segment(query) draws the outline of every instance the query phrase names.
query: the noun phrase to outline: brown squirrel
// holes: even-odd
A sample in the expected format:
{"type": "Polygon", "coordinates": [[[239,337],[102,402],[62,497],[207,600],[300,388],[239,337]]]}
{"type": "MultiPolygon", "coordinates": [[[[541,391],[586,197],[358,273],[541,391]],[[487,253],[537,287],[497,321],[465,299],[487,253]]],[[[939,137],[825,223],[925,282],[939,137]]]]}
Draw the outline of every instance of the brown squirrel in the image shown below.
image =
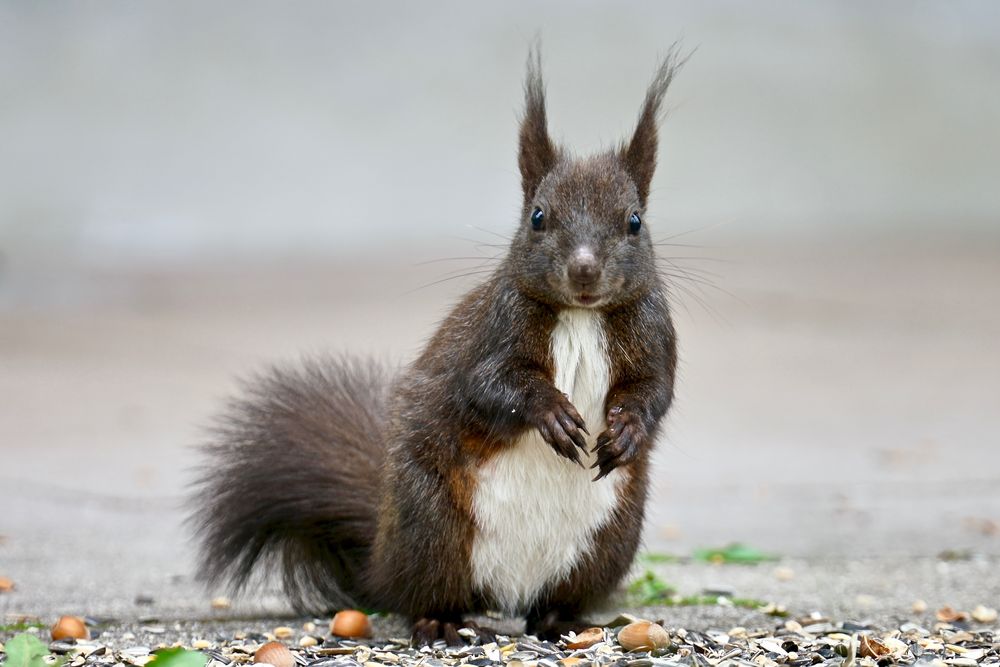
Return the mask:
{"type": "Polygon", "coordinates": [[[192,519],[201,542],[201,573],[211,582],[244,587],[258,563],[280,563],[285,591],[300,612],[363,606],[409,616],[416,641],[459,641],[462,626],[481,632],[462,615],[493,610],[527,617],[526,633],[552,637],[577,625],[583,612],[613,591],[629,570],[641,536],[650,455],[658,428],[672,401],[676,359],[675,334],[644,216],[656,160],[658,119],[662,101],[679,64],[673,50],[659,67],[647,92],[632,139],[615,150],[577,159],[549,139],[538,50],[529,53],[518,158],[523,190],[522,215],[508,253],[493,274],[454,306],[416,361],[395,377],[375,363],[348,358],[312,359],[295,368],[274,368],[250,383],[222,417],[206,450],[212,464],[198,482],[192,519]]]}

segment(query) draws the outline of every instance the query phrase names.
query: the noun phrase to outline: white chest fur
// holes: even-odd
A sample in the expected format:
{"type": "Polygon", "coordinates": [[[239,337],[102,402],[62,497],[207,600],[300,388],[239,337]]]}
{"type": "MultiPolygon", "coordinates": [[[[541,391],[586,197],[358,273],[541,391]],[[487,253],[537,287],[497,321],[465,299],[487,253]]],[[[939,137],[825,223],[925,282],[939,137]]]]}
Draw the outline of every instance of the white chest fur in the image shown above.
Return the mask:
{"type": "MultiPolygon", "coordinates": [[[[617,486],[622,473],[615,471],[598,482],[593,482],[594,471],[581,467],[557,455],[535,431],[531,431],[505,452],[496,456],[480,469],[472,505],[477,528],[472,551],[472,578],[477,589],[491,593],[505,612],[522,612],[546,586],[557,582],[569,574],[582,555],[589,551],[596,530],[608,520],[617,503],[617,486]]],[[[599,313],[583,309],[563,309],[550,340],[556,387],[567,394],[588,425],[590,445],[605,426],[604,404],[609,386],[609,365],[603,321],[599,313]]]]}

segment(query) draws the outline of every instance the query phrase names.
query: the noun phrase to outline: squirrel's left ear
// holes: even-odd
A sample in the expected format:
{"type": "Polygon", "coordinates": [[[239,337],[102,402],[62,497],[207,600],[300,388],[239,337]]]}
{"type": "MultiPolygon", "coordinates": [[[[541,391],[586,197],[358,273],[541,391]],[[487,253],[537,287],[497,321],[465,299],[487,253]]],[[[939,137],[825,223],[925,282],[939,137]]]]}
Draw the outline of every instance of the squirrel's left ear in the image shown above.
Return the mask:
{"type": "Polygon", "coordinates": [[[630,141],[620,149],[620,155],[626,170],[632,178],[637,188],[641,205],[645,206],[656,164],[656,156],[658,140],[658,124],[662,102],[673,77],[686,59],[680,61],[674,45],[658,69],[647,91],[636,128],[630,141]]]}
{"type": "Polygon", "coordinates": [[[547,173],[554,167],[557,156],[556,149],[548,134],[545,101],[544,86],[541,74],[540,48],[537,43],[529,51],[525,84],[525,109],[520,128],[519,145],[519,166],[522,178],[522,187],[526,201],[533,198],[538,186],[547,173]]]}

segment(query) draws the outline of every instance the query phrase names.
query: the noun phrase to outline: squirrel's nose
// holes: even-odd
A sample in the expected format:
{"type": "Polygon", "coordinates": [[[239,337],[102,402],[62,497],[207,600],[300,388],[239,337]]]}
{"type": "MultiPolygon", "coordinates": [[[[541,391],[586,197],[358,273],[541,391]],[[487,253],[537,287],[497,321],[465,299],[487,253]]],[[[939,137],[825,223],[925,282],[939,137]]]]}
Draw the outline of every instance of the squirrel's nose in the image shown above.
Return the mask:
{"type": "Polygon", "coordinates": [[[577,285],[583,287],[588,286],[596,282],[600,278],[601,270],[597,258],[589,248],[580,248],[575,251],[568,262],[568,276],[571,281],[577,285]]]}

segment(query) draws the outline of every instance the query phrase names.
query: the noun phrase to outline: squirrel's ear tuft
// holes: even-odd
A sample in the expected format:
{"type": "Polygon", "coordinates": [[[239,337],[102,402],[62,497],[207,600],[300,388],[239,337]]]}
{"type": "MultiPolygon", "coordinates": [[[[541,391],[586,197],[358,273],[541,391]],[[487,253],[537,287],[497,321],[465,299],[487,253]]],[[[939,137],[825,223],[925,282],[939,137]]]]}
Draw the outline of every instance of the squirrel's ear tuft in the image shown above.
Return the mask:
{"type": "Polygon", "coordinates": [[[663,100],[673,77],[688,57],[679,58],[676,44],[671,48],[658,69],[647,91],[636,128],[630,141],[622,147],[620,155],[627,171],[633,179],[637,188],[641,204],[645,206],[655,168],[658,139],[658,124],[663,100]]]}
{"type": "Polygon", "coordinates": [[[540,46],[536,43],[531,47],[528,57],[525,84],[525,111],[520,125],[519,146],[519,166],[522,178],[522,188],[526,199],[531,199],[544,176],[552,169],[556,161],[556,150],[548,135],[545,102],[545,94],[541,71],[540,46]]]}

